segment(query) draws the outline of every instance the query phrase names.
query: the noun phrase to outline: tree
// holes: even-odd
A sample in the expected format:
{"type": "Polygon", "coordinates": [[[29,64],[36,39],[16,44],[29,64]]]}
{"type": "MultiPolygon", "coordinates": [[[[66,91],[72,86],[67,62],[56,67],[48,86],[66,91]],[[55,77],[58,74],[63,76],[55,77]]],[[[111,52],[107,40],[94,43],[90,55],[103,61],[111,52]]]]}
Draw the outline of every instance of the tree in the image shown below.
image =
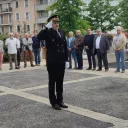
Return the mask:
{"type": "Polygon", "coordinates": [[[74,31],[78,29],[87,29],[87,27],[90,27],[87,21],[85,20],[83,20],[83,11],[85,11],[85,6],[86,4],[81,0],[57,0],[54,4],[48,7],[47,10],[50,11],[55,12],[53,13],[59,15],[59,18],[61,22],[60,23],[60,27],[65,30],[66,34],[67,33],[70,31],[74,31]]]}
{"type": "Polygon", "coordinates": [[[113,0],[91,0],[91,1],[88,6],[87,9],[88,13],[89,13],[87,17],[89,22],[91,23],[91,27],[92,25],[94,30],[95,30],[99,28],[103,29],[102,30],[102,31],[107,30],[112,30],[114,27],[115,26],[117,25],[116,18],[116,14],[117,6],[112,6],[110,2],[111,1],[113,0]]]}
{"type": "Polygon", "coordinates": [[[122,0],[120,1],[118,6],[119,6],[118,14],[119,14],[118,18],[118,22],[120,22],[122,27],[127,30],[128,30],[128,2],[127,4],[126,0],[122,0]]]}

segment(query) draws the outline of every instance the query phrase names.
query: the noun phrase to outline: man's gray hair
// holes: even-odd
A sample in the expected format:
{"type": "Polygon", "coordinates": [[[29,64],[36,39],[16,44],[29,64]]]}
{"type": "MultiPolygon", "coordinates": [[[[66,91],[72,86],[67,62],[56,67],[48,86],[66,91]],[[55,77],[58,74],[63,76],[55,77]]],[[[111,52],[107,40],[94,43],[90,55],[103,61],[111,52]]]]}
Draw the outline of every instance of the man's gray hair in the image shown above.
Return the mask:
{"type": "Polygon", "coordinates": [[[29,36],[29,34],[27,33],[25,33],[25,36],[29,36]]]}

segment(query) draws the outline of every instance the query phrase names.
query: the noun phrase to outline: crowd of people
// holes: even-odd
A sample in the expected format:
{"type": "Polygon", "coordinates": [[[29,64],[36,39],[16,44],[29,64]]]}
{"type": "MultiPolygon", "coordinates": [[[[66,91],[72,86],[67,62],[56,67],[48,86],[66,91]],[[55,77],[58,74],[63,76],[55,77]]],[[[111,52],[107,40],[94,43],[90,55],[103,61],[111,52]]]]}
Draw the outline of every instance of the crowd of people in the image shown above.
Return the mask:
{"type": "MultiPolygon", "coordinates": [[[[5,45],[7,49],[9,60],[10,67],[9,70],[12,70],[13,68],[13,63],[12,65],[13,59],[15,64],[15,69],[19,69],[21,68],[20,64],[21,60],[21,53],[23,52],[24,68],[28,67],[27,66],[27,61],[29,58],[31,66],[31,67],[38,66],[40,66],[41,59],[40,56],[40,52],[42,47],[44,47],[44,42],[39,40],[37,37],[38,32],[35,30],[34,29],[33,36],[32,38],[31,35],[27,33],[25,33],[24,38],[21,38],[18,32],[15,33],[15,34],[11,32],[9,34],[9,38],[6,39],[5,44],[5,45]],[[34,54],[35,66],[33,63],[33,52],[34,54]]],[[[2,70],[2,65],[4,52],[3,45],[3,41],[0,40],[0,70],[2,70]]]]}
{"type": "MultiPolygon", "coordinates": [[[[74,67],[73,69],[82,70],[83,68],[83,50],[85,50],[87,55],[88,61],[88,68],[85,70],[96,70],[96,55],[97,57],[98,63],[98,67],[97,71],[101,71],[102,69],[102,60],[105,68],[105,72],[109,70],[107,55],[107,54],[111,45],[115,51],[116,63],[116,71],[114,72],[120,72],[120,60],[121,58],[122,68],[122,73],[126,72],[125,71],[125,62],[124,51],[126,43],[126,38],[124,34],[122,33],[122,29],[119,25],[119,27],[117,27],[117,34],[113,37],[111,39],[109,38],[107,33],[102,33],[102,30],[100,29],[97,30],[97,34],[93,34],[90,28],[87,30],[87,34],[84,36],[82,35],[80,30],[76,30],[76,35],[74,36],[72,31],[68,32],[68,36],[66,39],[67,45],[68,57],[69,67],[66,69],[72,69],[72,59],[74,60],[74,67]]],[[[24,38],[20,37],[18,32],[16,32],[14,36],[13,32],[9,33],[9,38],[7,39],[6,40],[5,44],[7,48],[9,59],[10,69],[8,70],[12,70],[13,68],[12,60],[14,60],[15,65],[15,69],[19,69],[21,68],[20,64],[21,60],[21,52],[23,52],[24,64],[25,69],[27,66],[27,61],[29,57],[31,67],[38,66],[40,66],[41,59],[40,54],[41,48],[43,48],[43,54],[45,59],[46,57],[46,46],[45,41],[42,41],[37,38],[38,31],[34,29],[33,36],[32,38],[31,35],[27,33],[25,33],[24,38]],[[35,66],[33,63],[33,52],[34,54],[35,66]]],[[[0,40],[0,70],[2,70],[3,54],[4,56],[3,42],[4,41],[0,40]]]]}
{"type": "Polygon", "coordinates": [[[102,69],[102,60],[106,73],[109,69],[108,60],[107,58],[107,54],[111,46],[112,46],[115,52],[116,62],[116,69],[115,73],[120,72],[120,67],[122,70],[121,72],[124,73],[126,68],[125,65],[125,60],[124,53],[126,42],[126,36],[122,33],[122,29],[119,25],[117,28],[117,34],[113,37],[110,38],[107,33],[102,33],[102,30],[100,29],[97,30],[97,34],[93,34],[91,30],[92,29],[88,29],[87,35],[83,36],[81,35],[81,31],[79,30],[76,31],[76,35],[77,36],[73,37],[73,32],[69,32],[69,37],[67,38],[67,42],[69,61],[69,65],[68,69],[72,69],[72,62],[71,55],[72,57],[75,65],[74,69],[82,70],[83,68],[83,59],[82,54],[83,56],[83,50],[85,50],[87,54],[88,62],[89,65],[87,69],[85,70],[96,70],[96,57],[94,56],[97,56],[98,63],[98,67],[97,71],[101,71],[102,69]],[[122,67],[121,67],[120,66],[120,60],[121,58],[121,63],[122,67]]]}

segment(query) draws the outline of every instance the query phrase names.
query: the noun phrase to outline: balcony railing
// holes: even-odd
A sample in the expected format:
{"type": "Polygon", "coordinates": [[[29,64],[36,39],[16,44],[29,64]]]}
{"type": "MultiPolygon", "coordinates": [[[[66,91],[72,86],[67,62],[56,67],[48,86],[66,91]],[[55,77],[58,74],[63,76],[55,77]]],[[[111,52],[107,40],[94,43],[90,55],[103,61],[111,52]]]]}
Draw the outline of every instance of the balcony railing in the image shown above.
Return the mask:
{"type": "Polygon", "coordinates": [[[38,19],[37,17],[36,23],[39,24],[46,23],[46,22],[48,18],[49,17],[39,17],[38,19]]]}
{"type": "Polygon", "coordinates": [[[12,12],[12,8],[11,7],[9,8],[4,8],[0,9],[0,13],[7,13],[12,12]]]}
{"type": "Polygon", "coordinates": [[[36,11],[46,10],[46,9],[48,6],[48,4],[40,4],[36,5],[35,9],[36,7],[36,11]]]}

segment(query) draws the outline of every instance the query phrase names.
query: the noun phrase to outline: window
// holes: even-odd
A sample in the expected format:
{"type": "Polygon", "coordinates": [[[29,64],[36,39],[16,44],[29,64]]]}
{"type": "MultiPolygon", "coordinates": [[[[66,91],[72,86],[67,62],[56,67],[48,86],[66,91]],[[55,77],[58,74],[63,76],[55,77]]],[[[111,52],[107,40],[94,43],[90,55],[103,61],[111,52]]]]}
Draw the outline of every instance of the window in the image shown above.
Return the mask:
{"type": "Polygon", "coordinates": [[[10,30],[8,31],[12,32],[12,26],[9,27],[10,30]]]}
{"type": "Polygon", "coordinates": [[[10,13],[9,16],[9,23],[12,23],[12,18],[10,13]]]}
{"type": "Polygon", "coordinates": [[[40,4],[48,4],[48,0],[40,0],[40,4]]]}
{"type": "Polygon", "coordinates": [[[0,17],[0,23],[3,24],[4,22],[4,16],[2,14],[0,17]]]}
{"type": "Polygon", "coordinates": [[[30,30],[30,25],[26,25],[26,32],[29,32],[30,30]]]}
{"type": "Polygon", "coordinates": [[[15,1],[15,7],[18,8],[18,1],[15,1]]]}
{"type": "Polygon", "coordinates": [[[16,20],[17,20],[21,19],[19,17],[19,13],[16,13],[16,20]]]}
{"type": "Polygon", "coordinates": [[[0,27],[0,33],[4,33],[4,27],[2,27],[4,26],[0,27]]]}
{"type": "Polygon", "coordinates": [[[46,11],[41,11],[40,13],[40,17],[48,17],[48,12],[46,11]]]}
{"type": "Polygon", "coordinates": [[[29,12],[26,12],[26,20],[30,19],[30,17],[29,12]]]}
{"type": "Polygon", "coordinates": [[[21,26],[17,25],[17,32],[18,32],[22,31],[20,29],[20,27],[21,26]]]}
{"type": "Polygon", "coordinates": [[[28,7],[28,0],[24,0],[24,7],[28,7]]]}

